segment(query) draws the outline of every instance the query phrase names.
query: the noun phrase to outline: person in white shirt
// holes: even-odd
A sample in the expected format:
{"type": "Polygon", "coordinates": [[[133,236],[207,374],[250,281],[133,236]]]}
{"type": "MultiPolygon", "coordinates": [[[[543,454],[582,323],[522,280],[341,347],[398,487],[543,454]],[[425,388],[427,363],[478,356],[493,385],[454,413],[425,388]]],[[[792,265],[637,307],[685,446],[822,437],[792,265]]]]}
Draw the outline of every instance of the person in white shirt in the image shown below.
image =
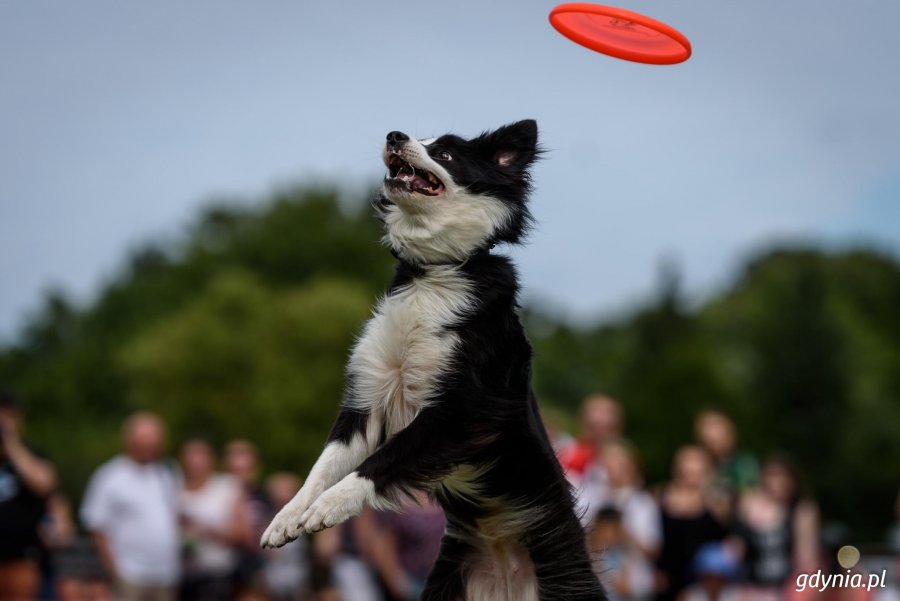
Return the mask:
{"type": "Polygon", "coordinates": [[[185,555],[181,597],[193,601],[224,601],[233,599],[235,579],[241,550],[251,544],[251,529],[247,502],[242,484],[234,476],[215,472],[216,456],[212,447],[205,439],[193,438],[183,443],[179,455],[184,479],[179,498],[185,555]]]}
{"type": "Polygon", "coordinates": [[[124,454],[115,457],[98,468],[90,480],[80,513],[83,522],[91,534],[100,557],[115,584],[117,601],[174,601],[180,574],[180,548],[178,518],[178,477],[176,471],[161,459],[165,438],[165,428],[159,417],[149,412],[138,412],[129,417],[123,425],[124,454]]]}
{"type": "MultiPolygon", "coordinates": [[[[284,601],[309,598],[311,591],[311,574],[309,538],[301,537],[293,543],[280,548],[265,550],[265,560],[261,573],[263,583],[270,599],[284,601]]],[[[282,506],[293,498],[301,485],[300,479],[296,474],[285,472],[278,472],[266,478],[265,489],[273,506],[282,506]]]]}
{"type": "Polygon", "coordinates": [[[653,563],[662,545],[662,523],[658,504],[651,494],[643,489],[643,481],[636,449],[625,440],[619,439],[604,444],[601,465],[604,476],[601,484],[593,488],[586,489],[586,494],[582,498],[582,510],[593,519],[601,509],[614,509],[619,512],[622,532],[624,536],[624,546],[637,553],[633,568],[634,580],[630,596],[634,598],[647,598],[651,595],[653,586],[653,563]]]}

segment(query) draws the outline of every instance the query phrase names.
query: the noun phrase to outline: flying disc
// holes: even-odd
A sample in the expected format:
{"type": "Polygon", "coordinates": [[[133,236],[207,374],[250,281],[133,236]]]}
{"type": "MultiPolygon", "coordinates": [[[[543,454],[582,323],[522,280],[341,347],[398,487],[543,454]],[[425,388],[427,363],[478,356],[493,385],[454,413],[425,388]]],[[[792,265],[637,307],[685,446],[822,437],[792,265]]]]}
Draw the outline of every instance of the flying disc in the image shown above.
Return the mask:
{"type": "Polygon", "coordinates": [[[564,36],[577,43],[592,50],[622,59],[636,62],[663,65],[679,63],[688,59],[692,52],[689,40],[677,30],[650,17],[624,9],[587,3],[567,3],[556,6],[550,13],[549,18],[551,25],[564,36]]]}

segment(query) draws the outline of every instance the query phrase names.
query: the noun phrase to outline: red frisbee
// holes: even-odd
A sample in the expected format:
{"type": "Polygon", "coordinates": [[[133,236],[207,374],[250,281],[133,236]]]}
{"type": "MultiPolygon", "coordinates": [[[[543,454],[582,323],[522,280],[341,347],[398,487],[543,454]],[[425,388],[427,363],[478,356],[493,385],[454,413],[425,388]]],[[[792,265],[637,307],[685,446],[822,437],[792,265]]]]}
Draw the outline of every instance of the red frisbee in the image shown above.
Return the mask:
{"type": "Polygon", "coordinates": [[[586,3],[567,3],[554,7],[549,16],[550,22],[555,29],[571,40],[592,50],[622,59],[637,62],[662,65],[679,63],[688,59],[692,52],[689,40],[677,30],[663,23],[641,14],[623,9],[586,3]]]}

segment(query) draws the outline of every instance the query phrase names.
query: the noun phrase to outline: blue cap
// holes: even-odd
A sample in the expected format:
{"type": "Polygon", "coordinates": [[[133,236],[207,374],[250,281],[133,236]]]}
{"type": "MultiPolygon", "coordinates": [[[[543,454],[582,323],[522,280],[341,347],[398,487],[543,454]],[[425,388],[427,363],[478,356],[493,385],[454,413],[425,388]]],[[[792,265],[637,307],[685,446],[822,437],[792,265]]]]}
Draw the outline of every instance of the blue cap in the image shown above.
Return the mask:
{"type": "Polygon", "coordinates": [[[739,572],[739,564],[737,558],[720,542],[704,544],[696,553],[693,560],[693,567],[694,571],[698,576],[709,575],[719,576],[726,579],[732,579],[737,577],[739,572]]]}

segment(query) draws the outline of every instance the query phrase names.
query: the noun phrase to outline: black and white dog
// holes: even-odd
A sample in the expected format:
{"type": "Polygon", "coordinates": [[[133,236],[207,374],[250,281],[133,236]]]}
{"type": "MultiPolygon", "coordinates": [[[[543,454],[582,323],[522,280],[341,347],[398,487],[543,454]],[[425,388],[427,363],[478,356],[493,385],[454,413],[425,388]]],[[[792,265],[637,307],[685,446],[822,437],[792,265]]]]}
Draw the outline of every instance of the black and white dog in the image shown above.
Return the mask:
{"type": "Polygon", "coordinates": [[[443,506],[448,523],[441,550],[421,598],[428,601],[597,601],[606,598],[593,570],[569,488],[548,441],[531,388],[531,348],[517,315],[517,274],[509,258],[489,252],[496,243],[518,243],[529,225],[530,167],[539,154],[536,122],[527,119],[468,140],[452,135],[419,141],[397,131],[388,134],[383,156],[388,172],[375,208],[386,229],[385,240],[398,260],[395,277],[350,354],[343,405],[325,448],[298,494],[278,513],[260,540],[264,547],[279,547],[305,533],[333,526],[359,513],[365,505],[394,509],[401,497],[416,489],[428,491],[443,506]]]}

